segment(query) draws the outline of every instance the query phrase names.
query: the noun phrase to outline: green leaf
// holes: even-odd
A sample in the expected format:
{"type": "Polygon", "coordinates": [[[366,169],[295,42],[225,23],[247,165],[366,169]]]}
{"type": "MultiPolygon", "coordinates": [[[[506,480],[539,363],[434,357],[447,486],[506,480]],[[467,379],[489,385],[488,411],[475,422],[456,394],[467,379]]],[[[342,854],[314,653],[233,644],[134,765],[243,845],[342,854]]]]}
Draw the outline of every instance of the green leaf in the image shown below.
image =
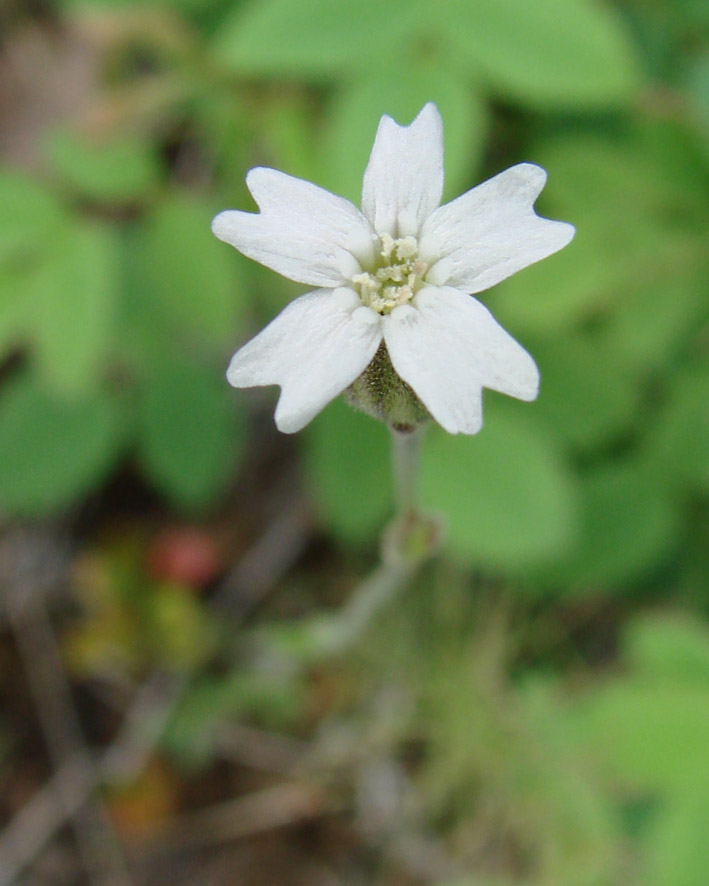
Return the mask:
{"type": "Polygon", "coordinates": [[[520,569],[543,558],[564,552],[573,541],[576,527],[574,492],[570,476],[548,436],[514,413],[487,408],[484,429],[475,437],[447,435],[437,429],[431,429],[424,446],[422,487],[424,503],[442,511],[447,518],[449,544],[457,555],[503,571],[520,569]]]}
{"type": "Polygon", "coordinates": [[[343,400],[331,404],[306,432],[305,462],[311,491],[325,523],[340,539],[353,543],[374,539],[380,532],[387,517],[393,511],[389,442],[387,429],[375,420],[350,408],[343,400]]]}
{"type": "Polygon", "coordinates": [[[220,373],[196,364],[172,361],[159,368],[145,382],[141,392],[139,458],[146,473],[155,486],[176,504],[188,508],[202,507],[211,504],[225,491],[242,451],[244,436],[244,425],[237,421],[237,413],[231,391],[220,373]]]}
{"type": "Polygon", "coordinates": [[[666,372],[674,357],[683,350],[700,323],[704,308],[706,269],[697,274],[690,269],[652,281],[634,291],[629,291],[616,304],[608,316],[602,334],[604,342],[630,367],[638,369],[646,373],[650,370],[666,372]]]}
{"type": "Polygon", "coordinates": [[[622,645],[624,656],[634,670],[658,681],[699,680],[709,691],[709,629],[706,624],[695,617],[678,613],[665,613],[636,617],[627,627],[622,645]]]}
{"type": "Polygon", "coordinates": [[[709,795],[709,769],[705,764],[702,770],[696,773],[686,788],[672,797],[652,828],[646,843],[650,863],[648,876],[645,882],[650,886],[705,886],[709,869],[709,844],[706,837],[709,832],[709,807],[706,800],[709,795]]]}
{"type": "Polygon", "coordinates": [[[610,7],[584,0],[492,0],[443,0],[437,4],[434,27],[457,51],[473,73],[484,75],[497,93],[537,108],[541,106],[557,108],[603,107],[629,101],[642,81],[629,37],[624,32],[620,18],[610,7]]]}
{"type": "Polygon", "coordinates": [[[28,334],[33,344],[37,366],[47,386],[70,393],[97,387],[107,368],[108,350],[111,344],[117,287],[116,237],[108,227],[97,225],[74,225],[70,230],[57,233],[60,243],[57,250],[33,278],[35,296],[31,301],[28,334]]]}
{"type": "Polygon", "coordinates": [[[367,70],[382,57],[396,54],[415,22],[418,4],[409,0],[391,0],[386,5],[376,0],[269,0],[247,3],[222,24],[215,50],[217,61],[229,70],[258,77],[291,76],[320,79],[336,74],[352,74],[353,70],[367,70]]]}
{"type": "Polygon", "coordinates": [[[202,201],[183,195],[173,195],[160,204],[145,220],[135,233],[134,247],[132,251],[131,283],[145,311],[147,303],[157,308],[162,322],[169,330],[204,341],[212,348],[217,344],[236,340],[246,311],[246,300],[238,271],[241,260],[235,250],[217,241],[209,228],[215,211],[202,201]]]}
{"type": "Polygon", "coordinates": [[[620,680],[583,700],[574,715],[574,727],[615,776],[633,787],[648,791],[673,791],[689,783],[701,773],[709,772],[706,749],[709,745],[709,686],[695,682],[657,681],[634,677],[620,680]]]}
{"type": "Polygon", "coordinates": [[[675,548],[680,530],[679,512],[672,500],[657,484],[656,476],[637,461],[626,459],[597,467],[582,479],[580,489],[582,496],[582,518],[577,544],[569,555],[549,564],[541,571],[546,580],[578,587],[601,587],[618,589],[657,568],[675,548]]]}
{"type": "Polygon", "coordinates": [[[47,143],[46,150],[54,169],[67,185],[83,196],[92,199],[111,203],[122,204],[145,200],[153,191],[159,182],[160,172],[158,162],[149,145],[137,137],[122,135],[109,139],[104,138],[98,139],[67,129],[62,129],[55,132],[47,143]]]}
{"type": "Polygon", "coordinates": [[[54,238],[69,216],[53,194],[38,182],[14,170],[0,169],[0,204],[3,208],[0,218],[0,267],[4,273],[10,264],[15,268],[31,266],[32,262],[50,250],[54,238]]]}
{"type": "Polygon", "coordinates": [[[540,341],[531,348],[541,372],[542,380],[540,395],[535,408],[536,412],[560,438],[578,450],[588,450],[610,440],[616,434],[630,427],[636,414],[638,397],[634,380],[629,376],[622,361],[607,348],[591,339],[578,334],[540,341]]]}
{"type": "Polygon", "coordinates": [[[648,140],[625,135],[613,141],[595,136],[568,137],[540,145],[532,154],[549,172],[549,183],[540,200],[540,214],[570,221],[578,228],[575,240],[561,252],[506,280],[491,299],[501,320],[510,319],[524,329],[548,335],[550,330],[561,332],[576,323],[604,315],[651,289],[663,286],[676,289],[678,279],[695,275],[706,249],[698,234],[700,206],[687,196],[686,184],[662,155],[648,150],[648,140]]]}
{"type": "Polygon", "coordinates": [[[682,369],[671,379],[667,402],[650,428],[646,438],[644,455],[649,469],[663,480],[665,485],[694,489],[703,493],[709,492],[709,411],[707,407],[707,392],[709,388],[709,362],[682,369]]]}
{"type": "Polygon", "coordinates": [[[69,505],[103,479],[119,454],[125,442],[124,414],[119,403],[105,394],[69,399],[55,397],[43,389],[32,378],[20,377],[6,387],[0,400],[0,509],[6,513],[34,516],[47,513],[69,505]]]}
{"type": "Polygon", "coordinates": [[[480,161],[488,128],[487,111],[482,101],[457,72],[436,60],[427,58],[421,62],[411,57],[406,76],[401,77],[401,66],[386,67],[386,60],[382,59],[378,68],[335,97],[323,146],[323,153],[328,175],[325,185],[359,205],[363,177],[380,117],[386,113],[402,124],[409,124],[427,102],[432,101],[437,104],[444,121],[446,188],[447,197],[454,197],[472,180],[480,161]]]}

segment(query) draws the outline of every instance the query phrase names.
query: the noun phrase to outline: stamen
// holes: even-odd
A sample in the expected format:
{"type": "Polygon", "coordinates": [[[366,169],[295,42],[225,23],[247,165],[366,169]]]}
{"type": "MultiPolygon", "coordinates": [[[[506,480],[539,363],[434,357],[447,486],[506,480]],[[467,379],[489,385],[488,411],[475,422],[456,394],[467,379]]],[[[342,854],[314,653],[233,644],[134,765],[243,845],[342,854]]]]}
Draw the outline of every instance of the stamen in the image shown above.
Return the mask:
{"type": "Polygon", "coordinates": [[[396,239],[385,233],[379,238],[381,248],[378,262],[368,271],[354,275],[351,280],[359,289],[362,304],[373,309],[381,314],[388,314],[396,307],[408,303],[423,284],[423,277],[428,267],[427,263],[418,258],[418,244],[416,238],[412,236],[396,239]]]}

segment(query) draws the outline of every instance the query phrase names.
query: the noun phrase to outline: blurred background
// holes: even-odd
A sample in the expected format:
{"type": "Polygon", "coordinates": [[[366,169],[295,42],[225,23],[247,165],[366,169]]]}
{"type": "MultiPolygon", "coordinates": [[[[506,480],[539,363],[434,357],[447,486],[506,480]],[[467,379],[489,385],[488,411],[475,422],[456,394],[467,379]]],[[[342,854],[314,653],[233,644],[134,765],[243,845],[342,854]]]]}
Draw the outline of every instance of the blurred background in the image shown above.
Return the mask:
{"type": "Polygon", "coordinates": [[[709,879],[709,295],[707,291],[709,192],[709,5],[701,0],[1,0],[0,10],[0,883],[288,886],[705,886],[709,879]],[[323,616],[346,604],[378,561],[377,537],[393,510],[387,430],[337,401],[295,438],[277,434],[271,418],[277,390],[233,391],[223,378],[229,356],[303,289],[248,261],[210,235],[210,219],[221,208],[255,209],[243,180],[253,165],[271,165],[358,201],[361,178],[381,113],[406,123],[431,99],[445,119],[446,199],[523,159],[542,164],[550,175],[537,209],[578,227],[572,246],[482,295],[499,320],[535,356],[542,373],[541,396],[532,406],[486,393],[484,430],[477,438],[450,437],[431,427],[425,440],[422,496],[449,524],[446,548],[343,650],[327,650],[316,640],[323,616]]]}

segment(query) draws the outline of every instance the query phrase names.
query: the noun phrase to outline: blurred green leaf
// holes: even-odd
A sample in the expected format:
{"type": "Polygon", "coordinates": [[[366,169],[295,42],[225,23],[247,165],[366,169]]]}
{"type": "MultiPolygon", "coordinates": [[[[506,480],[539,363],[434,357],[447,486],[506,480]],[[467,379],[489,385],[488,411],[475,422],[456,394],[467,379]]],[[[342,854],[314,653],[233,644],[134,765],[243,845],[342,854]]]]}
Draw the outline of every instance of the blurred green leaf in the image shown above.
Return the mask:
{"type": "Polygon", "coordinates": [[[46,151],[54,169],[66,185],[86,198],[113,203],[122,204],[145,200],[155,190],[160,178],[160,170],[157,159],[149,143],[133,136],[120,134],[111,138],[95,138],[67,129],[57,130],[47,142],[46,151]]]}
{"type": "Polygon", "coordinates": [[[162,202],[146,218],[136,232],[132,256],[131,281],[144,310],[148,301],[156,308],[161,322],[170,331],[197,338],[213,347],[218,343],[234,341],[238,338],[247,306],[244,290],[237,272],[241,258],[234,250],[218,242],[211,232],[210,225],[215,212],[206,202],[183,194],[174,194],[162,202]]]}
{"type": "Polygon", "coordinates": [[[627,102],[638,89],[642,81],[632,45],[622,26],[621,18],[608,6],[580,0],[477,0],[440,0],[431,24],[457,51],[473,73],[484,76],[498,94],[515,99],[537,109],[541,107],[568,108],[576,111],[581,107],[602,107],[627,102]]]}
{"type": "Polygon", "coordinates": [[[636,460],[628,458],[597,467],[581,478],[581,524],[575,547],[566,556],[548,564],[541,572],[546,580],[582,589],[595,588],[618,589],[657,568],[670,554],[677,542],[681,524],[679,511],[672,499],[657,483],[655,475],[636,460]]]}
{"type": "Polygon", "coordinates": [[[646,843],[649,860],[649,875],[646,880],[647,886],[705,886],[709,869],[709,843],[706,838],[709,831],[709,806],[706,801],[709,794],[709,769],[705,766],[684,790],[673,795],[651,830],[646,843]]]}
{"type": "Polygon", "coordinates": [[[504,571],[519,569],[548,556],[563,553],[573,542],[577,526],[574,490],[570,474],[548,435],[511,411],[487,408],[484,429],[475,437],[447,435],[435,427],[428,435],[424,447],[422,489],[424,503],[442,511],[447,518],[449,547],[459,556],[504,571]]]}
{"type": "Polygon", "coordinates": [[[391,0],[386,4],[373,0],[271,0],[251,1],[223,23],[215,48],[216,60],[230,70],[258,77],[291,76],[320,79],[336,74],[352,75],[353,71],[365,71],[383,57],[391,56],[397,52],[412,29],[420,3],[415,0],[391,0]]]}
{"type": "Polygon", "coordinates": [[[686,272],[652,281],[624,295],[607,316],[602,334],[603,343],[630,367],[643,371],[666,372],[675,357],[686,348],[701,321],[705,298],[704,286],[705,272],[688,269],[686,272]]]}
{"type": "Polygon", "coordinates": [[[537,343],[531,348],[541,372],[542,380],[539,398],[535,407],[536,412],[560,438],[579,450],[588,450],[606,442],[616,434],[630,427],[636,415],[638,403],[635,380],[630,376],[621,360],[601,344],[578,334],[554,337],[537,343]]]}
{"type": "Polygon", "coordinates": [[[636,672],[660,682],[670,682],[689,680],[699,680],[709,691],[709,628],[706,623],[691,615],[672,612],[660,612],[637,617],[631,621],[625,631],[622,644],[624,658],[636,672]]]}
{"type": "Polygon", "coordinates": [[[34,277],[35,297],[28,305],[30,315],[28,322],[38,370],[48,386],[60,391],[75,392],[98,386],[108,369],[109,346],[113,344],[112,337],[117,285],[116,237],[108,226],[74,224],[70,229],[58,233],[55,252],[34,277]]]}
{"type": "MultiPolygon", "coordinates": [[[[574,242],[560,253],[506,280],[491,298],[501,319],[509,318],[520,327],[543,334],[564,330],[575,323],[608,315],[631,300],[642,302],[645,291],[693,286],[683,281],[695,280],[705,260],[705,247],[700,233],[706,213],[706,195],[698,166],[690,160],[692,188],[687,187],[685,154],[678,159],[667,151],[667,135],[625,134],[611,141],[608,137],[586,135],[561,138],[538,146],[533,157],[549,171],[549,184],[542,195],[540,213],[572,222],[578,228],[574,242]]],[[[668,339],[671,343],[677,321],[673,321],[674,306],[666,309],[668,339]]]]}
{"type": "Polygon", "coordinates": [[[139,446],[139,457],[146,474],[156,487],[177,505],[192,508],[210,505],[224,490],[241,455],[245,430],[243,422],[239,421],[231,391],[221,374],[201,365],[174,360],[157,369],[146,379],[141,390],[139,446]]]}
{"type": "Polygon", "coordinates": [[[709,389],[709,361],[679,370],[670,381],[667,402],[647,431],[644,443],[644,453],[649,469],[655,472],[664,485],[677,485],[682,489],[693,489],[701,493],[709,493],[709,411],[707,404],[709,389]]]}
{"type": "Polygon", "coordinates": [[[393,510],[389,443],[387,429],[377,421],[356,411],[340,399],[328,407],[315,421],[306,433],[307,447],[304,454],[307,473],[316,502],[328,527],[343,540],[354,543],[370,540],[393,510]]]}
{"type": "Polygon", "coordinates": [[[16,170],[0,168],[0,204],[3,208],[0,218],[0,274],[6,272],[9,267],[16,269],[29,266],[39,257],[51,250],[53,240],[69,218],[68,214],[54,195],[39,182],[16,170]]]}
{"type": "Polygon", "coordinates": [[[706,750],[709,745],[709,686],[695,682],[655,681],[642,677],[633,677],[618,681],[600,690],[581,702],[574,716],[575,727],[613,775],[633,787],[648,791],[672,792],[689,784],[702,773],[709,773],[706,750]]]}
{"type": "Polygon", "coordinates": [[[363,176],[380,117],[386,113],[402,124],[409,124],[428,101],[435,101],[444,120],[446,192],[449,197],[456,196],[471,180],[479,165],[488,130],[488,116],[484,103],[458,72],[435,58],[416,59],[412,56],[405,76],[401,77],[401,65],[394,65],[384,56],[377,67],[335,96],[322,151],[328,173],[327,186],[359,205],[363,176]]]}
{"type": "Polygon", "coordinates": [[[695,104],[705,131],[709,135],[709,50],[695,57],[690,66],[687,76],[687,86],[689,94],[695,104]]]}
{"type": "Polygon", "coordinates": [[[166,584],[159,587],[149,598],[150,606],[149,614],[152,619],[151,629],[154,634],[155,649],[161,659],[170,669],[191,670],[203,663],[214,649],[216,638],[216,626],[208,619],[206,611],[192,589],[175,584],[166,584]]]}
{"type": "Polygon", "coordinates": [[[107,474],[125,444],[126,430],[122,405],[105,393],[68,399],[53,396],[29,377],[19,377],[6,387],[0,399],[0,509],[5,512],[32,516],[46,513],[68,505],[87,492],[107,474]]]}

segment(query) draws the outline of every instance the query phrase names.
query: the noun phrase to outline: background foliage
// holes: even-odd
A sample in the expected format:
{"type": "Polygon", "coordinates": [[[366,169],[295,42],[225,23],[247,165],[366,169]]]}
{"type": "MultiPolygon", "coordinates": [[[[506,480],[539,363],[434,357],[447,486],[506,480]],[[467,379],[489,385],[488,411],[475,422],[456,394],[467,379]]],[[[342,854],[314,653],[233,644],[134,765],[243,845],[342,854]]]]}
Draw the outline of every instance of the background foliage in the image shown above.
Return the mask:
{"type": "MultiPolygon", "coordinates": [[[[262,616],[266,625],[346,599],[350,570],[364,572],[392,504],[385,429],[336,402],[294,441],[278,442],[270,421],[275,391],[233,392],[222,378],[229,355],[300,291],[212,238],[208,223],[220,208],[254,208],[243,181],[248,167],[267,164],[312,180],[358,202],[361,177],[381,113],[407,123],[429,99],[442,110],[446,139],[446,199],[519,160],[538,162],[550,173],[538,210],[577,225],[573,245],[483,295],[498,319],[535,355],[543,376],[540,399],[532,406],[486,393],[484,430],[475,439],[449,437],[432,427],[426,441],[422,495],[449,523],[446,554],[335,672],[332,708],[317,728],[326,747],[330,720],[339,718],[383,766],[396,769],[413,741],[426,750],[412,774],[420,807],[394,816],[406,830],[436,834],[465,872],[440,886],[704,885],[707,868],[709,709],[709,507],[709,252],[709,7],[700,0],[436,0],[146,0],[54,0],[29,11],[13,3],[0,11],[0,512],[4,522],[41,520],[75,527],[92,508],[112,514],[125,488],[141,490],[130,517],[219,525],[238,555],[243,528],[258,510],[248,483],[296,459],[327,555],[283,586],[283,602],[262,616]],[[391,691],[403,708],[382,725],[371,700],[391,691]]],[[[108,678],[107,660],[136,675],[152,664],[198,670],[234,644],[213,626],[203,598],[147,576],[135,551],[79,528],[77,545],[91,548],[92,580],[74,583],[85,612],[67,635],[68,660],[77,675],[108,678]]],[[[210,764],[203,738],[215,724],[236,716],[302,735],[311,685],[203,673],[167,730],[164,746],[182,766],[210,764]]],[[[401,835],[389,820],[377,843],[396,846],[401,835]]]]}

